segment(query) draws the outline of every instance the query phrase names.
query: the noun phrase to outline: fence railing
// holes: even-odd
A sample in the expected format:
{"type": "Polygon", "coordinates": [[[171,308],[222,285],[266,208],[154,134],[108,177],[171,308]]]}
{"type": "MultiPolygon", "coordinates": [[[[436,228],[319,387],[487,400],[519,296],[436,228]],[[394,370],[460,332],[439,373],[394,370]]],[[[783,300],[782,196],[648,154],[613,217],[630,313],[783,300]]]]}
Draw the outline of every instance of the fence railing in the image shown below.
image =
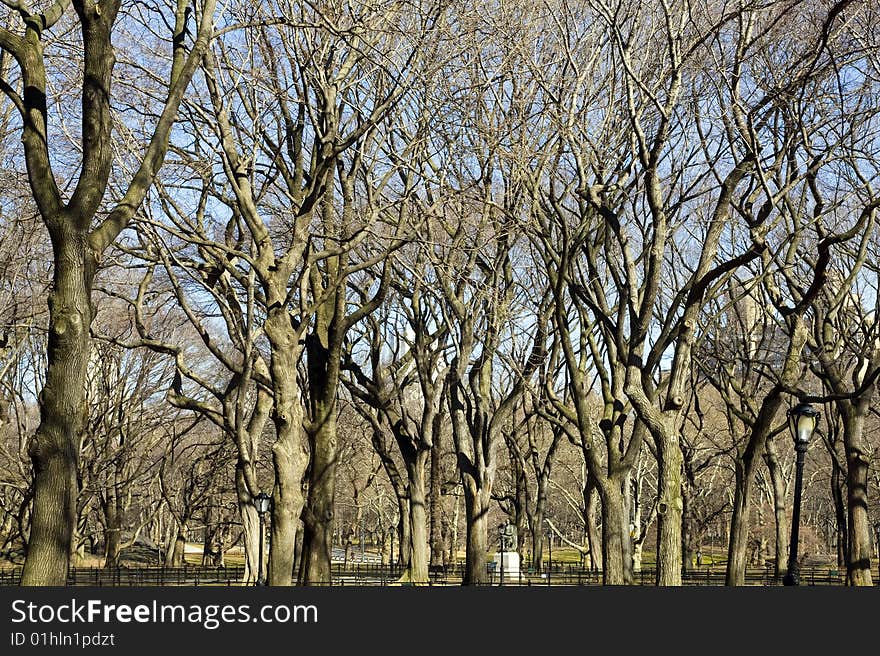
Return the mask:
{"type": "MultiPolygon", "coordinates": [[[[178,568],[158,567],[71,568],[68,578],[68,585],[77,586],[244,586],[244,566],[214,567],[192,565],[178,568]]],[[[555,563],[550,567],[545,563],[540,573],[529,567],[516,572],[505,572],[503,581],[491,562],[487,567],[488,585],[535,586],[575,586],[602,585],[602,572],[585,569],[575,564],[555,563]]],[[[333,563],[331,569],[332,580],[327,584],[335,586],[360,585],[378,586],[398,584],[404,569],[398,565],[359,563],[333,563]]],[[[825,567],[810,567],[801,569],[801,586],[845,585],[845,572],[825,567]]],[[[725,579],[724,569],[711,567],[682,573],[682,586],[723,586],[725,579]]],[[[464,563],[429,568],[429,578],[432,585],[460,585],[464,575],[464,563]]],[[[771,571],[754,569],[746,572],[745,585],[766,586],[782,585],[781,578],[774,578],[771,571]]],[[[19,585],[22,573],[22,567],[0,568],[0,585],[19,585]]],[[[656,579],[656,572],[652,569],[643,569],[634,576],[634,585],[652,586],[656,579]]]]}
{"type": "MultiPolygon", "coordinates": [[[[244,566],[215,567],[201,566],[188,566],[179,568],[163,567],[126,567],[104,568],[71,568],[68,574],[68,586],[111,586],[116,587],[139,586],[165,586],[184,585],[188,586],[221,585],[229,586],[242,585],[244,574],[244,566]]],[[[18,585],[21,579],[22,567],[0,569],[0,585],[18,585]]]]}

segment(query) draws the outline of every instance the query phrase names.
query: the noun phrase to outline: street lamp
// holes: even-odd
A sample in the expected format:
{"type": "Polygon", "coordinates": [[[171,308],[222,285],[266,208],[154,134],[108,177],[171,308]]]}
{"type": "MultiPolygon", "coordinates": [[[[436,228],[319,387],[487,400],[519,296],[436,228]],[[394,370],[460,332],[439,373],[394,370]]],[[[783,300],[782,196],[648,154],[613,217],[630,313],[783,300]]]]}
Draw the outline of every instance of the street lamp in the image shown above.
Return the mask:
{"type": "Polygon", "coordinates": [[[800,403],[788,412],[789,427],[792,433],[797,457],[791,536],[788,570],[783,579],[783,584],[787,586],[796,586],[800,584],[800,576],[798,559],[799,526],[801,502],[804,458],[810,440],[818,422],[820,413],[808,403],[800,403]]]}
{"type": "Polygon", "coordinates": [[[547,530],[546,536],[548,541],[548,563],[547,578],[548,586],[552,585],[551,584],[552,568],[552,538],[553,534],[551,530],[547,530]]]}
{"type": "Polygon", "coordinates": [[[260,519],[259,542],[258,575],[256,585],[261,586],[266,585],[266,579],[264,575],[263,560],[263,554],[265,542],[264,532],[265,530],[265,515],[270,509],[272,500],[269,495],[262,491],[254,497],[254,503],[260,519]]]}

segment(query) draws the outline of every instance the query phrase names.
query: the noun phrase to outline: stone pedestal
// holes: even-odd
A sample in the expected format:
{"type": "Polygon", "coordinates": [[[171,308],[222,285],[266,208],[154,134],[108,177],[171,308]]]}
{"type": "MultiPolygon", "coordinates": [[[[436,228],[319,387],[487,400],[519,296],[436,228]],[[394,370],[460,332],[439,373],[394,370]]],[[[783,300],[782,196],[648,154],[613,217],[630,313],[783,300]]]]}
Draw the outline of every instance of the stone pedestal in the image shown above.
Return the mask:
{"type": "Polygon", "coordinates": [[[509,552],[505,551],[503,554],[503,568],[502,565],[502,552],[496,552],[493,558],[495,583],[500,582],[500,577],[503,571],[503,582],[519,582],[520,572],[520,560],[518,552],[509,552]]]}

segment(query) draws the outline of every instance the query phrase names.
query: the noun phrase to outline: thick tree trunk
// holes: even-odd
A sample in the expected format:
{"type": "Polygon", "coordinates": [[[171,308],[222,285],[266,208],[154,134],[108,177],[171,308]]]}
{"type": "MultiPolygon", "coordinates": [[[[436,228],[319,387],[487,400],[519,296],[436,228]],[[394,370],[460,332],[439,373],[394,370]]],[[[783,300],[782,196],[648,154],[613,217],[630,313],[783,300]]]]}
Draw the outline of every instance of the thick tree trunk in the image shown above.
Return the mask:
{"type": "Polygon", "coordinates": [[[185,562],[185,548],[188,535],[188,525],[185,521],[178,524],[177,529],[174,533],[173,543],[169,547],[166,552],[166,567],[182,567],[185,562]]]}
{"type": "Polygon", "coordinates": [[[867,492],[869,459],[869,454],[864,445],[863,432],[865,413],[859,411],[858,407],[852,407],[844,421],[844,438],[846,447],[847,467],[847,508],[849,556],[847,562],[847,584],[854,586],[872,586],[871,564],[872,528],[868,513],[868,496],[867,492]]]}
{"type": "Polygon", "coordinates": [[[740,586],[745,585],[745,575],[748,562],[750,500],[752,488],[754,469],[754,462],[750,459],[740,459],[735,462],[735,487],[728,548],[728,557],[725,584],[729,586],[740,586]]]}
{"type": "Polygon", "coordinates": [[[296,423],[296,417],[302,418],[294,406],[288,406],[287,410],[279,408],[275,422],[279,433],[273,448],[273,462],[275,474],[275,486],[273,492],[272,519],[270,533],[270,547],[268,559],[268,584],[274,586],[288,586],[292,584],[294,562],[296,558],[296,540],[304,503],[302,481],[307,462],[301,443],[301,421],[296,423]]]}
{"type": "Polygon", "coordinates": [[[52,290],[48,299],[50,314],[49,321],[46,382],[40,394],[40,424],[28,447],[34,473],[33,506],[27,554],[20,584],[27,586],[59,586],[67,584],[71,542],[77,516],[76,506],[79,438],[86,421],[85,385],[89,355],[89,330],[94,314],[90,297],[95,267],[84,235],[69,231],[53,237],[55,267],[52,290]]]}
{"type": "Polygon", "coordinates": [[[629,540],[628,514],[625,504],[625,499],[620,486],[620,482],[615,476],[598,485],[601,499],[602,523],[602,560],[604,565],[602,571],[604,585],[626,585],[632,583],[631,562],[627,562],[629,550],[625,549],[624,542],[629,540]]]}
{"type": "Polygon", "coordinates": [[[467,481],[464,486],[465,507],[466,515],[466,559],[462,585],[481,585],[489,582],[487,563],[488,541],[488,518],[490,495],[484,488],[478,487],[471,481],[467,481]]]}
{"type": "Polygon", "coordinates": [[[787,568],[787,559],[789,547],[789,538],[790,532],[785,500],[785,483],[780,468],[774,440],[767,440],[764,457],[768,470],[772,488],[774,512],[775,534],[775,549],[773,561],[774,567],[774,579],[781,579],[787,568]]]}
{"type": "Polygon", "coordinates": [[[276,430],[276,440],[272,447],[275,482],[273,500],[268,563],[268,584],[274,586],[288,586],[292,583],[296,553],[297,536],[304,504],[303,483],[309,457],[304,446],[303,435],[304,409],[302,405],[297,369],[301,348],[297,331],[293,329],[288,311],[282,307],[268,314],[265,324],[266,334],[271,344],[270,374],[273,386],[272,420],[276,430]]]}
{"type": "Polygon", "coordinates": [[[657,578],[656,582],[658,586],[681,586],[681,548],[682,506],[681,490],[682,474],[682,455],[677,435],[670,429],[657,439],[659,467],[658,539],[657,568],[657,578]]]}
{"type": "Polygon", "coordinates": [[[253,502],[253,497],[246,483],[245,477],[242,471],[242,464],[240,461],[236,467],[235,486],[239,511],[242,523],[242,537],[245,555],[245,567],[243,582],[247,584],[253,584],[258,578],[257,572],[259,561],[259,516],[253,502]]]}
{"type": "MultiPolygon", "coordinates": [[[[748,562],[748,547],[750,523],[751,497],[758,464],[758,456],[764,452],[775,415],[782,403],[781,388],[776,388],[765,397],[750,432],[747,445],[735,461],[735,481],[734,500],[728,547],[728,559],[725,584],[729,586],[740,586],[745,584],[745,575],[748,562]]],[[[785,568],[787,568],[787,553],[785,555],[785,568]]]]}
{"type": "Polygon", "coordinates": [[[303,585],[329,585],[331,581],[331,554],[334,511],[335,477],[337,457],[337,439],[335,414],[332,409],[327,411],[325,419],[310,438],[311,450],[311,460],[308,501],[303,516],[303,552],[300,567],[300,580],[303,585]]]}
{"type": "Polygon", "coordinates": [[[421,450],[416,453],[414,461],[407,464],[410,494],[409,504],[410,514],[411,543],[409,569],[409,578],[411,582],[419,584],[428,583],[428,553],[427,530],[426,495],[425,477],[427,460],[429,452],[425,450],[421,450]]]}
{"type": "MultiPolygon", "coordinates": [[[[537,528],[531,528],[531,548],[532,558],[531,563],[535,572],[539,573],[543,571],[543,545],[546,534],[544,531],[537,528]]],[[[536,517],[531,526],[540,526],[536,517]]]]}

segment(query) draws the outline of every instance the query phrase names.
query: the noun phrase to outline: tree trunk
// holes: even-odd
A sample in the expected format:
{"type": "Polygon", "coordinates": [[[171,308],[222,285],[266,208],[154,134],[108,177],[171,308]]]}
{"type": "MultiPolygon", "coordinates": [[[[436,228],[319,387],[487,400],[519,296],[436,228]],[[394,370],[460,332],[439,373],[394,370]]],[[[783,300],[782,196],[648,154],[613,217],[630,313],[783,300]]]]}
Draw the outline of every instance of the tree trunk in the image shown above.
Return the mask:
{"type": "Polygon", "coordinates": [[[448,563],[455,565],[457,561],[457,555],[459,543],[460,517],[462,504],[459,498],[456,494],[453,498],[453,510],[452,517],[449,528],[448,559],[448,563]]]}
{"type": "Polygon", "coordinates": [[[598,486],[602,503],[601,507],[602,515],[602,539],[603,585],[626,585],[632,583],[631,563],[625,554],[629,554],[629,550],[625,548],[624,542],[629,540],[628,513],[626,507],[626,500],[622,492],[619,479],[612,477],[598,486]]]}
{"type": "Polygon", "coordinates": [[[632,560],[633,580],[635,580],[635,574],[641,572],[642,564],[643,539],[641,539],[641,504],[640,499],[639,480],[631,478],[631,497],[632,501],[631,522],[631,536],[633,545],[632,560]]]}
{"type": "Polygon", "coordinates": [[[294,423],[297,412],[294,406],[288,406],[287,411],[279,408],[275,422],[278,429],[278,437],[273,447],[273,461],[276,481],[273,493],[272,520],[270,532],[270,547],[268,561],[268,584],[274,586],[288,586],[292,584],[294,562],[296,558],[296,539],[304,503],[302,481],[306,463],[306,458],[301,446],[301,422],[294,423]]]}
{"type": "Polygon", "coordinates": [[[844,435],[847,463],[847,504],[848,538],[847,584],[854,586],[872,586],[871,564],[872,528],[868,514],[868,497],[867,493],[869,458],[863,439],[863,432],[865,412],[860,412],[860,407],[851,405],[844,420],[844,435]]]}
{"type": "Polygon", "coordinates": [[[666,434],[657,437],[659,468],[658,480],[659,484],[658,523],[657,578],[656,582],[658,586],[681,586],[681,549],[682,507],[681,490],[682,468],[682,454],[675,430],[667,428],[666,434]]]}
{"type": "Polygon", "coordinates": [[[302,434],[304,411],[301,400],[297,369],[301,352],[298,333],[292,329],[290,316],[284,307],[268,314],[265,324],[266,334],[271,344],[270,374],[273,386],[272,420],[276,430],[276,439],[272,448],[275,479],[268,563],[268,584],[274,586],[291,586],[296,556],[296,540],[304,504],[303,483],[308,461],[302,434]]]}
{"type": "Polygon", "coordinates": [[[682,555],[682,572],[687,573],[694,569],[697,545],[695,543],[692,527],[689,515],[689,487],[687,483],[682,484],[682,531],[681,535],[682,555]]]}
{"type": "MultiPolygon", "coordinates": [[[[429,452],[425,450],[418,450],[413,461],[407,463],[409,482],[410,497],[409,501],[411,540],[409,570],[409,578],[412,583],[421,584],[428,583],[428,556],[425,473],[429,452]]],[[[401,553],[405,552],[401,547],[401,553]]]]}
{"type": "Polygon", "coordinates": [[[412,539],[411,520],[409,490],[405,489],[403,495],[398,495],[397,499],[398,503],[399,524],[399,563],[405,570],[409,568],[412,551],[412,539]]]}
{"type": "Polygon", "coordinates": [[[253,497],[247,485],[241,464],[240,460],[236,467],[235,486],[239,511],[242,522],[242,537],[245,555],[245,569],[243,579],[244,584],[253,584],[257,579],[257,572],[259,560],[259,516],[253,502],[253,497]]]}
{"type": "Polygon", "coordinates": [[[430,491],[429,495],[430,513],[430,566],[442,566],[444,562],[444,550],[442,524],[441,473],[440,450],[439,437],[435,437],[435,442],[430,452],[430,491]]]}
{"type": "Polygon", "coordinates": [[[750,499],[752,487],[754,467],[754,461],[750,459],[741,459],[734,462],[735,472],[735,487],[728,548],[728,558],[725,585],[730,586],[740,586],[745,585],[745,574],[748,563],[750,499]]]}
{"type": "Polygon", "coordinates": [[[584,518],[592,571],[604,571],[604,562],[602,553],[604,549],[603,541],[600,538],[596,521],[596,512],[602,508],[597,508],[597,503],[600,499],[595,483],[588,475],[588,480],[583,492],[584,500],[584,518]]]}
{"type": "Polygon", "coordinates": [[[488,541],[488,517],[490,497],[489,493],[483,487],[477,487],[473,481],[464,483],[465,510],[466,514],[466,559],[462,585],[481,585],[489,582],[487,563],[488,541]]]}
{"type": "Polygon", "coordinates": [[[201,562],[202,566],[206,566],[213,560],[212,545],[212,536],[210,528],[212,519],[211,504],[209,499],[203,513],[204,517],[202,535],[202,557],[201,562]]]}
{"type": "Polygon", "coordinates": [[[94,315],[91,294],[95,266],[84,236],[64,227],[59,235],[53,235],[54,267],[53,285],[48,301],[50,314],[49,321],[46,382],[40,394],[40,424],[28,447],[34,473],[32,518],[26,558],[20,584],[27,586],[61,586],[67,583],[71,542],[77,516],[76,506],[79,438],[86,422],[85,385],[89,355],[89,329],[94,315]]]}
{"type": "Polygon", "coordinates": [[[790,532],[785,500],[785,485],[779,464],[774,439],[767,440],[764,456],[771,482],[773,497],[775,532],[775,551],[773,560],[774,568],[774,579],[780,579],[787,570],[787,561],[789,546],[789,538],[790,532]]]}
{"type": "Polygon", "coordinates": [[[117,496],[114,490],[106,501],[105,510],[105,557],[104,568],[110,568],[119,566],[121,547],[121,539],[122,519],[117,496]]]}
{"type": "Polygon", "coordinates": [[[532,556],[531,565],[535,572],[539,573],[543,571],[543,544],[546,534],[541,525],[544,517],[538,518],[537,513],[532,523],[531,536],[531,550],[532,556]]]}
{"type": "Polygon", "coordinates": [[[311,451],[311,460],[308,501],[303,516],[304,524],[302,561],[300,565],[300,582],[304,585],[331,585],[331,557],[335,486],[335,470],[337,458],[337,440],[335,412],[327,408],[325,417],[316,430],[310,437],[311,451]]]}
{"type": "Polygon", "coordinates": [[[832,459],[831,491],[835,510],[835,528],[837,539],[837,563],[839,568],[845,568],[848,560],[848,527],[846,504],[844,500],[843,487],[841,480],[843,476],[843,472],[837,465],[836,460],[832,459]]]}
{"type": "Polygon", "coordinates": [[[166,554],[166,567],[182,567],[185,562],[185,548],[188,535],[188,526],[185,521],[179,523],[177,529],[174,534],[173,544],[169,545],[166,554]]]}
{"type": "MultiPolygon", "coordinates": [[[[740,586],[745,584],[745,576],[748,559],[748,548],[751,500],[758,462],[758,455],[765,451],[773,420],[782,403],[781,388],[775,388],[763,400],[760,409],[751,429],[746,446],[735,460],[735,487],[728,548],[728,559],[725,584],[729,586],[740,586]]],[[[784,567],[787,568],[787,555],[784,567]]],[[[798,361],[792,356],[791,361],[798,361]]]]}

